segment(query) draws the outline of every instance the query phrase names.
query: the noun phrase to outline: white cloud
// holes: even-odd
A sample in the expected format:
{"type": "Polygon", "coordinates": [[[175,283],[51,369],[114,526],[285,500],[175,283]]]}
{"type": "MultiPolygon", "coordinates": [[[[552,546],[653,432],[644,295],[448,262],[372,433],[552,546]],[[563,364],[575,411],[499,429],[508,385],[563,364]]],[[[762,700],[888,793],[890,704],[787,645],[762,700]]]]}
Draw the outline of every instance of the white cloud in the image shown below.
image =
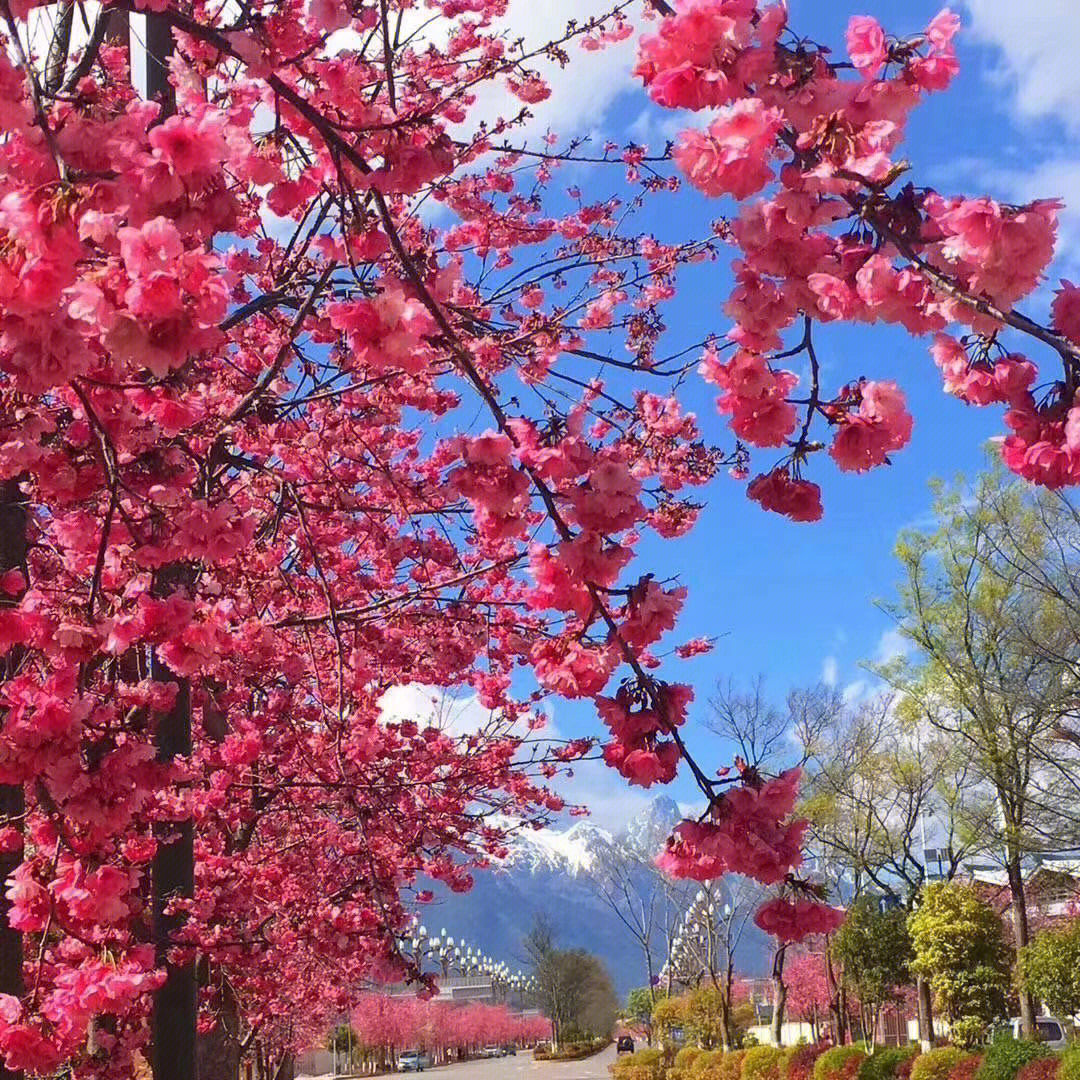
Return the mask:
{"type": "MultiPolygon", "coordinates": [[[[551,87],[552,93],[548,100],[529,106],[532,117],[525,127],[515,128],[511,140],[518,144],[523,136],[533,140],[550,129],[563,138],[591,132],[601,122],[618,96],[625,92],[641,94],[640,87],[629,78],[635,55],[635,38],[631,38],[596,52],[584,52],[577,37],[565,46],[570,62],[564,67],[552,59],[541,57],[529,62],[529,67],[538,71],[551,87]]],[[[608,0],[511,0],[506,15],[496,25],[507,32],[508,41],[522,39],[526,53],[562,37],[571,19],[581,26],[591,17],[603,15],[611,6],[608,0]]],[[[500,115],[507,119],[516,116],[523,104],[505,89],[504,80],[479,86],[473,115],[479,118],[491,118],[500,115]]]]}
{"type": "Polygon", "coordinates": [[[827,686],[832,687],[836,685],[838,678],[838,662],[835,656],[830,655],[825,658],[822,665],[821,680],[827,686]]]}
{"type": "Polygon", "coordinates": [[[1074,0],[1036,0],[1030,3],[1017,3],[1013,0],[967,0],[970,28],[976,38],[996,48],[1001,56],[997,82],[1011,90],[1015,109],[1020,116],[1029,119],[1054,118],[1074,133],[1080,134],[1080,110],[1075,106],[1080,95],[1080,64],[1076,63],[1075,44],[1080,35],[1080,5],[1074,0]]]}
{"type": "MultiPolygon", "coordinates": [[[[457,737],[480,731],[497,720],[497,716],[480,704],[475,694],[467,691],[444,691],[437,687],[414,684],[390,687],[378,701],[384,719],[390,721],[412,720],[422,725],[429,724],[457,737]]],[[[621,831],[628,820],[643,810],[651,800],[651,795],[642,789],[633,788],[600,760],[584,760],[573,765],[570,774],[562,774],[549,783],[567,803],[589,807],[589,820],[613,832],[621,831]]],[[[565,738],[551,717],[547,714],[545,726],[530,734],[534,740],[565,738]]],[[[523,720],[516,731],[523,736],[530,735],[523,720]]]]}
{"type": "Polygon", "coordinates": [[[875,652],[873,663],[877,665],[882,665],[907,656],[911,651],[912,647],[910,642],[897,628],[892,628],[882,633],[875,652]]]}

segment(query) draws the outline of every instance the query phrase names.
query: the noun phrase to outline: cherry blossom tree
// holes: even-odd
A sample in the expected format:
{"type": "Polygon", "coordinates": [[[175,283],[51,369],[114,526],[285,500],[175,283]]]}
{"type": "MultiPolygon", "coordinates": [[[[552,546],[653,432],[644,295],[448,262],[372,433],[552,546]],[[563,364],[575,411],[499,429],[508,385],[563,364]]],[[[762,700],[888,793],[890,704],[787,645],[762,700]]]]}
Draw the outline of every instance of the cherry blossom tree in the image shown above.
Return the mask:
{"type": "MultiPolygon", "coordinates": [[[[825,387],[813,332],[823,322],[897,323],[931,341],[947,390],[975,405],[1006,404],[1005,464],[1037,484],[1073,483],[1080,464],[1076,408],[1080,290],[1063,282],[1046,327],[1019,311],[1053,256],[1056,202],[1014,206],[917,187],[900,155],[906,116],[955,74],[957,18],[945,11],[913,38],[889,37],[872,17],[852,21],[844,63],[787,27],[785,8],[740,0],[622,3],[533,48],[500,31],[498,0],[295,0],[229,6],[193,0],[118,0],[88,20],[86,41],[35,38],[33,0],[0,0],[0,382],[2,521],[0,806],[4,871],[0,1050],[7,1068],[124,1077],[145,1050],[159,1080],[194,1076],[196,1019],[273,1069],[375,982],[420,976],[399,945],[423,877],[466,889],[471,869],[504,850],[506,817],[532,823],[562,804],[544,785],[588,743],[540,744],[536,703],[513,676],[523,666],[543,694],[594,700],[606,732],[603,758],[629,782],[648,787],[687,767],[708,803],[704,817],[679,825],[660,861],[671,874],[705,880],[736,871],[779,889],[757,920],[783,943],[834,928],[840,916],[796,876],[805,824],[794,816],[798,771],[767,777],[749,764],[719,775],[690,756],[681,732],[693,694],[651,651],[675,626],[685,589],[633,563],[645,529],[672,538],[692,528],[699,505],[688,495],[727,467],[741,483],[759,449],[772,454],[746,488],[752,499],[799,522],[821,517],[821,487],[804,475],[826,455],[845,472],[881,466],[908,441],[913,422],[892,379],[825,387]],[[540,59],[579,63],[630,34],[645,21],[636,74],[660,106],[711,111],[707,128],[681,134],[670,156],[637,147],[526,146],[517,125],[548,94],[540,59]],[[715,339],[670,343],[664,316],[680,266],[733,252],[736,283],[715,339]],[[466,735],[382,717],[381,696],[411,683],[472,690],[491,722],[466,735]],[[734,218],[667,244],[635,225],[640,209],[675,192],[682,176],[703,193],[735,200],[734,218]],[[676,391],[693,366],[718,387],[731,441],[710,447],[676,391]],[[136,94],[118,17],[149,10],[149,98],[136,94]],[[556,186],[565,162],[596,170],[595,196],[556,186]],[[1025,348],[1048,350],[1063,374],[1042,384],[1025,348]],[[508,91],[521,106],[484,114],[482,87],[508,91]],[[809,386],[781,364],[806,359],[809,386]]],[[[688,641],[667,664],[708,648],[688,641]]]]}

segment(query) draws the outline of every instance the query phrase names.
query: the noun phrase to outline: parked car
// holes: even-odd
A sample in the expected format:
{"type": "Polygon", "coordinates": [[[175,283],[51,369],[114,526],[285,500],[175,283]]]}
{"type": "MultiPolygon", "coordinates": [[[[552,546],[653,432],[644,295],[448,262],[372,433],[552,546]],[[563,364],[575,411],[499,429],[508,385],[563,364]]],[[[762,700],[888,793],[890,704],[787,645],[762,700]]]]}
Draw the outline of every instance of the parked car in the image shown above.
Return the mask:
{"type": "Polygon", "coordinates": [[[502,1047],[498,1045],[489,1045],[482,1048],[480,1056],[484,1058],[496,1058],[504,1056],[504,1052],[502,1047]]]}
{"type": "Polygon", "coordinates": [[[630,1053],[634,1052],[635,1046],[633,1038],[628,1035],[623,1035],[618,1038],[616,1044],[616,1054],[630,1053]]]}
{"type": "Polygon", "coordinates": [[[502,1047],[503,1056],[516,1056],[517,1048],[514,1044],[507,1044],[502,1047]]]}
{"type": "MultiPolygon", "coordinates": [[[[1035,1018],[1036,1031],[1038,1040],[1049,1048],[1057,1050],[1064,1049],[1068,1046],[1068,1040],[1064,1025],[1054,1017],[1049,1015],[1044,1015],[1035,1018]]],[[[1022,1020],[1018,1017],[1014,1017],[1003,1026],[1017,1039],[1022,1038],[1022,1020]]]]}
{"type": "Polygon", "coordinates": [[[429,1068],[431,1064],[430,1059],[426,1054],[419,1050],[409,1050],[402,1053],[398,1059],[398,1070],[402,1072],[423,1072],[425,1068],[429,1068]]]}

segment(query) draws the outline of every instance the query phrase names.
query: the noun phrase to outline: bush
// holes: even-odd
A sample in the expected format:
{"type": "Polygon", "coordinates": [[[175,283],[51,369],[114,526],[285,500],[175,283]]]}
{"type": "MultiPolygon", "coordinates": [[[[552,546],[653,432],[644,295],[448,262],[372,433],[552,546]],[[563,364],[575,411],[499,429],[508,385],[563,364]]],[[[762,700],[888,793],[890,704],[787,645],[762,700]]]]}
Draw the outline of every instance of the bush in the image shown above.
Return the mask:
{"type": "Polygon", "coordinates": [[[1056,1056],[1036,1059],[1023,1066],[1017,1073],[1017,1080],[1058,1080],[1060,1065],[1060,1059],[1056,1056]]]}
{"type": "Polygon", "coordinates": [[[673,1063],[668,1075],[669,1080],[690,1080],[696,1060],[704,1054],[699,1046],[686,1046],[679,1050],[675,1056],[673,1063]]]}
{"type": "MultiPolygon", "coordinates": [[[[816,1062],[826,1048],[821,1044],[796,1046],[786,1055],[782,1072],[783,1080],[811,1080],[816,1062]]],[[[1075,1079],[1080,1080],[1080,1075],[1075,1079]]]]}
{"type": "Polygon", "coordinates": [[[615,1080],[665,1080],[665,1060],[661,1050],[653,1048],[646,1048],[616,1059],[611,1068],[615,1080]]]}
{"type": "Polygon", "coordinates": [[[964,1016],[952,1022],[949,1035],[950,1041],[953,1045],[965,1050],[971,1051],[986,1040],[987,1024],[981,1018],[973,1016],[964,1016]]]}
{"type": "Polygon", "coordinates": [[[898,1067],[904,1064],[909,1065],[909,1074],[911,1061],[919,1051],[916,1045],[882,1048],[877,1050],[861,1064],[857,1080],[896,1080],[898,1067]]]}
{"type": "Polygon", "coordinates": [[[920,1055],[913,1064],[911,1074],[911,1080],[948,1080],[952,1070],[959,1062],[964,1055],[958,1048],[950,1046],[931,1050],[920,1055]]]}
{"type": "Polygon", "coordinates": [[[552,1051],[548,1043],[546,1049],[534,1049],[533,1055],[535,1060],[569,1061],[578,1060],[595,1055],[609,1045],[611,1040],[607,1038],[596,1037],[589,1039],[581,1039],[569,1042],[563,1042],[557,1051],[552,1051]]]}
{"type": "Polygon", "coordinates": [[[725,1054],[717,1049],[712,1051],[699,1051],[690,1068],[690,1077],[694,1080],[717,1080],[719,1069],[725,1054]]]}
{"type": "Polygon", "coordinates": [[[895,1080],[909,1080],[912,1072],[915,1061],[917,1061],[919,1054],[917,1047],[914,1053],[899,1063],[897,1066],[894,1074],[895,1080]]]}
{"type": "Polygon", "coordinates": [[[1080,1080],[1080,1047],[1074,1047],[1064,1051],[1059,1060],[1059,1069],[1058,1076],[1059,1080],[1080,1080]]]}
{"type": "Polygon", "coordinates": [[[741,1069],[741,1080],[781,1080],[781,1072],[783,1061],[783,1051],[776,1047],[763,1045],[749,1048],[743,1057],[741,1069]]]}
{"type": "Polygon", "coordinates": [[[982,1063],[976,1074],[976,1080],[1014,1080],[1022,1067],[1030,1062],[1051,1055],[1046,1047],[1037,1042],[1025,1040],[1017,1040],[1010,1037],[998,1038],[987,1047],[982,1063]]]}
{"type": "Polygon", "coordinates": [[[814,1067],[813,1080],[855,1080],[867,1055],[858,1047],[848,1045],[834,1047],[823,1052],[818,1058],[814,1067]]]}
{"type": "MultiPolygon", "coordinates": [[[[981,1053],[965,1054],[953,1068],[950,1073],[949,1080],[973,1080],[982,1063],[983,1057],[981,1053]]],[[[1080,1076],[1076,1076],[1076,1080],[1080,1080],[1080,1076]]]]}
{"type": "Polygon", "coordinates": [[[741,1049],[719,1054],[715,1065],[704,1080],[741,1080],[742,1061],[750,1051],[741,1049]]]}

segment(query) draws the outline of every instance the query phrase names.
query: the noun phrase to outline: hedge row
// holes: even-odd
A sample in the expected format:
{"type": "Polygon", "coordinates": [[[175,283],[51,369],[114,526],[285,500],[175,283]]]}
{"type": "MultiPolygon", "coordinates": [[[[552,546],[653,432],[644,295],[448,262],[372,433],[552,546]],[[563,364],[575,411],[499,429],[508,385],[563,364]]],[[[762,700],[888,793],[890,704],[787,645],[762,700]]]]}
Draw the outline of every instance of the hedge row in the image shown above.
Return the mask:
{"type": "Polygon", "coordinates": [[[916,1045],[877,1049],[870,1057],[858,1046],[825,1047],[804,1045],[786,1049],[763,1046],[727,1052],[685,1047],[671,1058],[658,1049],[645,1049],[617,1060],[611,1069],[615,1080],[1080,1080],[1080,1047],[1057,1054],[1039,1043],[1006,1039],[993,1042],[982,1054],[967,1053],[953,1047],[943,1047],[920,1054],[916,1045]]]}
{"type": "Polygon", "coordinates": [[[603,1038],[574,1042],[563,1044],[558,1051],[544,1050],[538,1048],[533,1051],[534,1059],[545,1061],[557,1061],[578,1060],[592,1056],[600,1052],[610,1044],[611,1040],[603,1038]]]}

